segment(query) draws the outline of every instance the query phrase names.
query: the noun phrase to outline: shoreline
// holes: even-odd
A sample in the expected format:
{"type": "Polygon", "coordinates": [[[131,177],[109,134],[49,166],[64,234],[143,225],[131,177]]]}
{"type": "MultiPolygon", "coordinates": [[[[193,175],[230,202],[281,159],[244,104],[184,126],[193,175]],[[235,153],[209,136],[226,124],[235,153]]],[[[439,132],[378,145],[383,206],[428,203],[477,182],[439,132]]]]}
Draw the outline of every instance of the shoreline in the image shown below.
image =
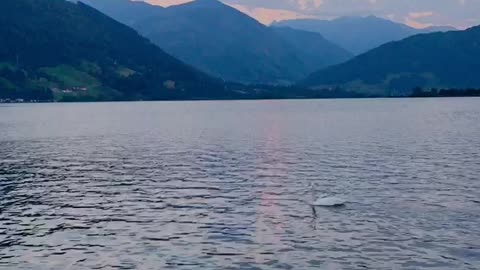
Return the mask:
{"type": "Polygon", "coordinates": [[[86,101],[10,101],[0,100],[0,104],[48,104],[57,103],[61,104],[76,103],[111,103],[142,102],[192,102],[196,101],[200,102],[211,101],[264,101],[273,100],[271,101],[280,100],[335,100],[358,99],[360,100],[365,99],[430,99],[453,98],[480,98],[480,96],[403,96],[393,97],[371,96],[367,96],[363,97],[330,97],[332,98],[324,97],[297,97],[275,98],[208,98],[186,99],[170,99],[148,100],[114,100],[106,101],[108,100],[90,101],[92,100],[86,101]]]}

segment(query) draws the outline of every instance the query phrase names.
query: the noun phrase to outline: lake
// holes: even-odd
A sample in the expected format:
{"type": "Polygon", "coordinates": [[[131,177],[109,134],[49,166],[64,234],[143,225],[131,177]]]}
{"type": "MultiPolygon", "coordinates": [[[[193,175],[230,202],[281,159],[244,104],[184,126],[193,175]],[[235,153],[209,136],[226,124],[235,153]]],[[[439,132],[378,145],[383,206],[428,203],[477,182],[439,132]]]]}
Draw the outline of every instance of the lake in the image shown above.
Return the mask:
{"type": "Polygon", "coordinates": [[[435,99],[392,99],[164,102],[49,104],[0,104],[0,269],[353,269],[480,269],[480,98],[439,98],[435,99]],[[348,200],[348,205],[338,208],[311,208],[310,203],[321,194],[340,196],[348,200]],[[316,190],[309,188],[315,182],[316,190]]]}

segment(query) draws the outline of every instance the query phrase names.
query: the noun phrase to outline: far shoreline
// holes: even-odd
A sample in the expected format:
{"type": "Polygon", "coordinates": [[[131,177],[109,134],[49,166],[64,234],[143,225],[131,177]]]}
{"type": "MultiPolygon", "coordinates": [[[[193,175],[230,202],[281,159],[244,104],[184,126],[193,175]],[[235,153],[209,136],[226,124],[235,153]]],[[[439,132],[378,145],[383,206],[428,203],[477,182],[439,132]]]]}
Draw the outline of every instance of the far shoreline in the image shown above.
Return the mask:
{"type": "Polygon", "coordinates": [[[394,96],[388,97],[376,96],[354,97],[333,97],[329,98],[325,97],[320,98],[318,97],[301,97],[295,98],[291,97],[281,98],[209,98],[187,99],[169,99],[147,100],[114,100],[106,101],[108,100],[90,101],[6,101],[0,100],[0,105],[11,104],[67,104],[90,103],[123,103],[168,102],[197,102],[220,101],[269,101],[292,100],[354,100],[377,99],[436,99],[459,98],[480,98],[480,96],[474,96],[394,96]]]}

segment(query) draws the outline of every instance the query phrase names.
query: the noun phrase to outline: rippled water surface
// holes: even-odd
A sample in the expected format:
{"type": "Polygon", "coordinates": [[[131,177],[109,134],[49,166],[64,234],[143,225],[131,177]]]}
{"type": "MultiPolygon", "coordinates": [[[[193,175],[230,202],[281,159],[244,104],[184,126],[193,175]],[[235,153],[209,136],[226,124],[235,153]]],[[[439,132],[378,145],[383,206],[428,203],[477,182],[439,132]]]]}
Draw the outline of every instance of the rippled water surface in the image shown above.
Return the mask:
{"type": "Polygon", "coordinates": [[[480,99],[454,99],[342,100],[295,101],[247,101],[0,105],[0,269],[363,269],[480,269],[480,99]],[[326,193],[344,197],[350,201],[344,208],[310,208],[314,195],[308,187],[316,182],[318,194],[326,193]]]}

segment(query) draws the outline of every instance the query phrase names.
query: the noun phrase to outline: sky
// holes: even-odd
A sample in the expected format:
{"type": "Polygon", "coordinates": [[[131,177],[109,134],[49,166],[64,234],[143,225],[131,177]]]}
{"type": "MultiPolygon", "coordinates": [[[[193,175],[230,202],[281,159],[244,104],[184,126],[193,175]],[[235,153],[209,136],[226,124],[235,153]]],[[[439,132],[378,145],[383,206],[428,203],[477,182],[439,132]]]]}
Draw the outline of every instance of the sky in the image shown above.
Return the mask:
{"type": "MultiPolygon", "coordinates": [[[[472,26],[480,24],[480,0],[221,0],[226,3],[253,17],[265,24],[270,24],[272,21],[299,18],[312,18],[329,19],[344,16],[362,16],[373,15],[389,19],[409,25],[418,28],[426,27],[434,25],[448,25],[463,29],[472,26]]],[[[185,2],[189,0],[143,0],[151,3],[166,6],[185,2]]]]}

